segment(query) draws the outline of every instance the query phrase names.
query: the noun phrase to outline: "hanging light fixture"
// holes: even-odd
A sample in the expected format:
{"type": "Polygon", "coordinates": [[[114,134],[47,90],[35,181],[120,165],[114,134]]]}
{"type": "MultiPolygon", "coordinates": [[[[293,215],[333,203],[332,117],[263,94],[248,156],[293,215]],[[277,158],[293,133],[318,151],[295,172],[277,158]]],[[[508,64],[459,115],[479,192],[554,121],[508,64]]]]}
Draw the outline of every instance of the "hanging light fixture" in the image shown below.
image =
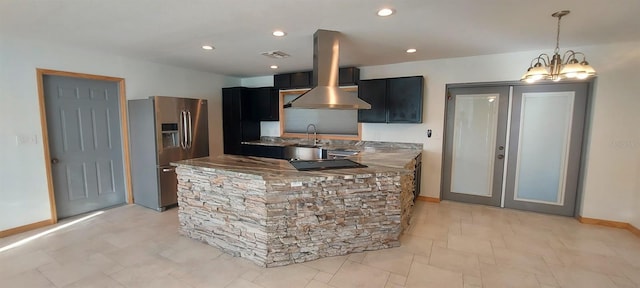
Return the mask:
{"type": "Polygon", "coordinates": [[[569,78],[580,79],[584,79],[596,75],[595,71],[586,60],[586,56],[582,53],[571,50],[566,51],[562,57],[559,54],[560,21],[562,17],[567,15],[571,12],[568,10],[564,10],[553,13],[552,16],[558,19],[557,29],[556,46],[552,57],[545,53],[541,54],[532,60],[527,72],[522,76],[521,80],[530,83],[540,80],[549,80],[558,81],[569,78]],[[581,57],[581,61],[579,61],[578,57],[581,57]]]}

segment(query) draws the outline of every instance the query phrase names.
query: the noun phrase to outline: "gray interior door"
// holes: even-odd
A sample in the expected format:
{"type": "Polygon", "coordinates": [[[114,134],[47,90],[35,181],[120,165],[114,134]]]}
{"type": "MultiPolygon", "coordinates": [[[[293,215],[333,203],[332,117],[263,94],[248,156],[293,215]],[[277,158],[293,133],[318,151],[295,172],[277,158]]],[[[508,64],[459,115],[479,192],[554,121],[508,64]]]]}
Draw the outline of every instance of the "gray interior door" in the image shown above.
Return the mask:
{"type": "Polygon", "coordinates": [[[501,203],[506,137],[507,116],[509,99],[509,86],[504,86],[491,87],[453,88],[448,89],[445,140],[445,156],[443,168],[443,176],[442,199],[499,206],[501,203]]]}
{"type": "Polygon", "coordinates": [[[123,158],[121,139],[118,84],[114,82],[60,76],[44,75],[43,80],[50,154],[56,207],[58,218],[63,218],[111,206],[125,203],[125,192],[123,158]]]}
{"type": "Polygon", "coordinates": [[[569,216],[574,214],[579,177],[584,125],[587,103],[588,83],[571,83],[567,84],[527,85],[514,87],[508,165],[505,194],[505,207],[569,216]]]}

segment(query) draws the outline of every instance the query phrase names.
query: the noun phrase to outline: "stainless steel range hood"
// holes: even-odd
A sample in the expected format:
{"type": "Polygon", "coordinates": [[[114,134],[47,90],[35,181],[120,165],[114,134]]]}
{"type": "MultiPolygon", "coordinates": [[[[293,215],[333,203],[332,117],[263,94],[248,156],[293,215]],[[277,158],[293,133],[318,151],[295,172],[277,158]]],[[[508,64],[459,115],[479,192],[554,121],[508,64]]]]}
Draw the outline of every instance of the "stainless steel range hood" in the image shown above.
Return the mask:
{"type": "Polygon", "coordinates": [[[356,93],[343,91],[338,87],[339,67],[339,32],[326,30],[317,30],[314,34],[313,73],[313,88],[283,106],[286,108],[329,109],[371,109],[371,105],[357,97],[356,93]]]}

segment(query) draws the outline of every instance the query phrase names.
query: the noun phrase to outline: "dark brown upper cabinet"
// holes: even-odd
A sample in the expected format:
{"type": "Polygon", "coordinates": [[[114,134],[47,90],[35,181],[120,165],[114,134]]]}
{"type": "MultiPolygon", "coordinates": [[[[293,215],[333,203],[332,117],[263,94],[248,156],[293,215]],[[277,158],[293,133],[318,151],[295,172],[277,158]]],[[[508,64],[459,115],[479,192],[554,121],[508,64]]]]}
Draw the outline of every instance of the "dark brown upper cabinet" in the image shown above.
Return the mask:
{"type": "Polygon", "coordinates": [[[358,89],[358,97],[371,104],[373,109],[367,110],[358,110],[358,121],[365,123],[422,123],[422,113],[424,76],[413,76],[411,77],[405,77],[365,80],[360,81],[358,89]]]}
{"type": "MultiPolygon", "coordinates": [[[[281,90],[294,89],[311,88],[313,85],[313,76],[312,71],[306,71],[302,72],[288,73],[274,75],[274,87],[281,90]]],[[[355,67],[339,68],[339,85],[344,86],[357,85],[360,76],[359,69],[355,67]]]]}

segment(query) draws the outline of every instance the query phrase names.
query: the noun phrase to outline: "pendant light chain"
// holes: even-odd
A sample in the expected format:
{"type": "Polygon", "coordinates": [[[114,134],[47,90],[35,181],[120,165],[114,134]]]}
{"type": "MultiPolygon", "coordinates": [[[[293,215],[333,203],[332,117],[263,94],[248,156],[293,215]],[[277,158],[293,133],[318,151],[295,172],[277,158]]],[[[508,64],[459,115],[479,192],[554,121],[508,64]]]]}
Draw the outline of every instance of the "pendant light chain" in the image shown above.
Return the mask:
{"type": "Polygon", "coordinates": [[[561,14],[559,17],[558,15],[557,28],[556,45],[554,52],[554,54],[559,54],[559,48],[560,30],[560,23],[562,16],[561,14]]]}

